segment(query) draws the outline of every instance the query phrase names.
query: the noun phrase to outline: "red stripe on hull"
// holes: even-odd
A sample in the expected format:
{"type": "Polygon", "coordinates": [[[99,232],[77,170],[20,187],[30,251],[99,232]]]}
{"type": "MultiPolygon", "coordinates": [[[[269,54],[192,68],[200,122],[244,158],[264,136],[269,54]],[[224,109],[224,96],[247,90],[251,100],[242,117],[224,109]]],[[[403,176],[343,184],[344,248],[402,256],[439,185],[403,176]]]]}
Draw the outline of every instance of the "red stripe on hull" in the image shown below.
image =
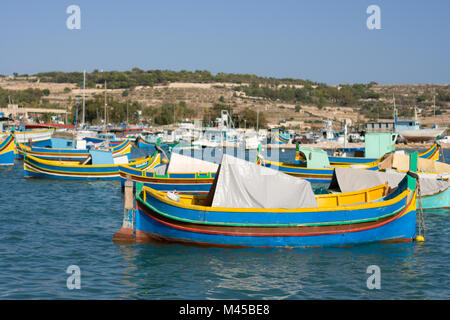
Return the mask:
{"type": "MultiPolygon", "coordinates": [[[[400,217],[410,206],[412,197],[403,210],[386,220],[366,227],[355,227],[351,229],[346,229],[350,225],[340,225],[342,229],[334,230],[298,233],[294,232],[290,233],[289,232],[283,233],[269,233],[247,232],[232,232],[197,229],[194,227],[190,227],[182,226],[159,219],[147,212],[147,211],[152,210],[144,206],[144,210],[138,200],[138,209],[148,217],[158,222],[171,228],[189,232],[219,235],[236,236],[266,237],[289,237],[287,236],[299,237],[340,234],[343,233],[358,232],[377,228],[389,223],[400,217]]],[[[254,227],[236,227],[237,229],[250,228],[256,228],[254,227]]],[[[276,227],[266,227],[269,228],[278,228],[276,227]]],[[[196,225],[193,222],[192,225],[196,225]]]]}

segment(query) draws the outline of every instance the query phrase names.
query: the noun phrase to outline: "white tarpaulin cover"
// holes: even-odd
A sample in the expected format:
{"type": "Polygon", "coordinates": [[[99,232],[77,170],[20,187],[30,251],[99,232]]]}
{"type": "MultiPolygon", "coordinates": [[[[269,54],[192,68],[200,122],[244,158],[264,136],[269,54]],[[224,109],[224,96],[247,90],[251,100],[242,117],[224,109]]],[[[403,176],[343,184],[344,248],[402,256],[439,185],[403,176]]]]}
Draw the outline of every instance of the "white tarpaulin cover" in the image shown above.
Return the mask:
{"type": "Polygon", "coordinates": [[[318,205],[310,183],[306,180],[287,175],[279,171],[265,167],[237,158],[224,154],[222,160],[219,172],[216,178],[212,205],[214,207],[249,208],[296,208],[317,207],[318,205]]]}
{"type": "Polygon", "coordinates": [[[214,163],[202,160],[172,152],[171,155],[167,171],[169,173],[186,173],[207,172],[216,172],[218,168],[218,165],[214,163]]]}
{"type": "Polygon", "coordinates": [[[389,187],[395,188],[405,175],[405,173],[399,173],[395,172],[389,173],[367,170],[363,170],[354,168],[336,167],[333,174],[329,189],[332,190],[337,190],[344,193],[358,191],[388,183],[389,187]]]}
{"type": "Polygon", "coordinates": [[[421,192],[422,197],[423,196],[432,195],[443,191],[450,187],[450,180],[445,181],[443,180],[436,180],[438,179],[428,177],[427,174],[423,174],[419,173],[419,180],[421,192]]]}
{"type": "MultiPolygon", "coordinates": [[[[352,168],[339,167],[334,170],[333,178],[329,188],[331,190],[339,190],[342,192],[353,192],[377,186],[388,182],[389,188],[395,188],[405,176],[407,173],[401,173],[391,170],[387,170],[387,172],[382,172],[356,169],[352,168]]],[[[421,194],[422,196],[435,194],[444,190],[450,186],[450,181],[446,181],[438,180],[433,177],[426,174],[419,174],[419,181],[421,189],[421,194]]]]}

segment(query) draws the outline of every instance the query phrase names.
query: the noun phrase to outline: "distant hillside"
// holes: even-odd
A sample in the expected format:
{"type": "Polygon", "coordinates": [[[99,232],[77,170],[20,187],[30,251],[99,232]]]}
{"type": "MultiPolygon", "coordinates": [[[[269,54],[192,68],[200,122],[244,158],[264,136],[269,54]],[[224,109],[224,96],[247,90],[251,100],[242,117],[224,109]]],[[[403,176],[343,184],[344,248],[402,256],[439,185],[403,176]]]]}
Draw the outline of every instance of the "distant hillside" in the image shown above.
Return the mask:
{"type": "MultiPolygon", "coordinates": [[[[221,107],[236,115],[237,126],[250,125],[254,123],[253,114],[259,113],[261,117],[266,119],[269,125],[280,125],[297,129],[321,127],[324,119],[330,118],[336,120],[337,125],[344,119],[350,119],[356,127],[362,128],[366,121],[378,119],[392,119],[393,102],[392,95],[395,94],[395,101],[400,117],[413,117],[415,105],[419,110],[419,118],[423,125],[430,126],[434,124],[447,125],[449,121],[450,97],[450,85],[380,85],[376,83],[331,86],[306,80],[268,78],[245,74],[231,74],[221,73],[214,75],[207,71],[170,71],[154,70],[144,71],[136,68],[130,71],[120,72],[116,71],[102,72],[96,71],[87,74],[87,95],[88,103],[93,110],[90,116],[93,122],[102,118],[102,108],[104,92],[103,86],[106,79],[108,91],[107,95],[114,121],[124,121],[126,105],[133,105],[133,113],[140,111],[142,120],[155,124],[158,118],[158,123],[197,119],[201,119],[205,122],[212,121],[221,107]],[[433,95],[435,99],[436,108],[433,108],[433,95]]],[[[47,72],[30,76],[0,77],[0,106],[4,107],[11,98],[15,103],[31,106],[57,106],[73,108],[80,98],[83,74],[79,72],[47,72]]]]}
{"type": "MultiPolygon", "coordinates": [[[[239,84],[244,83],[254,83],[270,85],[291,84],[303,85],[308,84],[312,85],[317,83],[308,80],[285,78],[281,79],[269,77],[264,77],[248,74],[218,73],[215,76],[208,71],[202,71],[198,70],[194,72],[190,71],[151,70],[145,71],[138,68],[134,68],[130,71],[107,71],[101,72],[97,70],[87,74],[87,87],[93,87],[97,84],[103,84],[106,80],[110,89],[129,88],[139,86],[144,86],[165,85],[172,82],[199,83],[213,83],[222,82],[239,84]]],[[[79,72],[61,72],[56,71],[40,73],[33,75],[38,78],[43,82],[66,83],[73,83],[78,84],[83,81],[83,73],[79,72]]]]}

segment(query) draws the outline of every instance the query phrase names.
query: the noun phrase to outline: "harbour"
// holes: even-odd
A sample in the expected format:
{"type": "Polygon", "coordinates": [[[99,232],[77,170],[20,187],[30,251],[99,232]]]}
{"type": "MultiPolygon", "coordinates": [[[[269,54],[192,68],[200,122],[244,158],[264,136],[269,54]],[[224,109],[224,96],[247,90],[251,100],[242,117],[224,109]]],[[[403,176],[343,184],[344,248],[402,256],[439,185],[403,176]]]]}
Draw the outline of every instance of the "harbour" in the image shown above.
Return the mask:
{"type": "MultiPolygon", "coordinates": [[[[105,181],[87,182],[63,180],[59,181],[23,178],[23,168],[19,165],[0,169],[2,185],[15,185],[7,195],[2,193],[0,263],[2,274],[0,286],[2,299],[218,299],[386,299],[449,299],[446,286],[449,245],[447,239],[450,228],[447,209],[436,209],[425,212],[427,238],[425,243],[414,242],[391,244],[375,243],[342,248],[243,248],[239,249],[211,248],[160,243],[114,244],[111,237],[122,224],[123,194],[118,181],[105,181]],[[368,291],[365,287],[368,266],[374,264],[381,266],[383,279],[381,291],[368,291]],[[71,263],[80,266],[82,277],[81,290],[67,290],[65,284],[67,276],[66,269],[71,263]],[[8,199],[22,199],[19,201],[5,201],[8,199]]],[[[287,160],[295,155],[288,149],[283,156],[287,160]]],[[[446,149],[446,159],[450,158],[446,149]]]]}
{"type": "Polygon", "coordinates": [[[435,275],[435,267],[443,264],[436,255],[425,249],[434,241],[442,241],[448,231],[445,220],[450,207],[449,150],[442,140],[398,144],[399,133],[387,130],[349,134],[346,122],[340,135],[331,129],[331,121],[325,121],[322,132],[298,133],[292,130],[235,128],[230,114],[223,109],[215,127],[203,127],[196,123],[181,123],[169,129],[137,125],[108,126],[64,125],[20,123],[9,116],[2,119],[3,139],[0,143],[2,185],[14,185],[1,202],[4,234],[5,280],[22,271],[16,269],[15,260],[24,270],[39,269],[38,279],[0,283],[6,299],[200,299],[336,299],[377,299],[391,293],[387,289],[382,296],[369,294],[341,271],[341,267],[361,268],[359,277],[364,277],[363,264],[376,257],[378,266],[399,264],[389,270],[397,282],[391,289],[401,299],[446,299],[448,294],[437,280],[425,294],[421,285],[416,291],[407,284],[411,271],[404,281],[398,281],[398,275],[409,261],[416,261],[420,255],[433,263],[431,270],[423,272],[435,275]],[[69,292],[56,287],[65,279],[62,259],[66,269],[75,268],[84,275],[81,287],[90,289],[69,292]],[[206,273],[194,273],[198,281],[185,290],[179,287],[193,276],[185,262],[194,264],[206,273]],[[276,276],[266,271],[273,258],[282,273],[276,276]],[[335,279],[336,289],[323,279],[324,266],[335,279]],[[164,276],[152,267],[167,269],[167,263],[171,272],[164,276]],[[256,283],[242,285],[241,279],[258,279],[256,283]],[[298,263],[307,277],[298,274],[298,263]],[[341,262],[334,267],[329,264],[336,259],[341,262]],[[152,281],[148,279],[147,273],[152,272],[152,281]],[[309,277],[317,280],[311,285],[309,277]]]}
{"type": "Polygon", "coordinates": [[[449,272],[450,254],[450,74],[449,63],[450,1],[400,3],[384,0],[361,3],[331,1],[227,1],[117,2],[80,0],[73,4],[3,2],[0,17],[5,27],[0,68],[0,300],[15,313],[44,306],[43,314],[86,311],[89,304],[100,313],[160,315],[169,319],[249,317],[284,319],[311,311],[346,315],[355,306],[367,305],[376,317],[398,302],[401,314],[414,313],[426,303],[450,300],[449,272]],[[416,301],[404,308],[406,300],[416,301]]]}

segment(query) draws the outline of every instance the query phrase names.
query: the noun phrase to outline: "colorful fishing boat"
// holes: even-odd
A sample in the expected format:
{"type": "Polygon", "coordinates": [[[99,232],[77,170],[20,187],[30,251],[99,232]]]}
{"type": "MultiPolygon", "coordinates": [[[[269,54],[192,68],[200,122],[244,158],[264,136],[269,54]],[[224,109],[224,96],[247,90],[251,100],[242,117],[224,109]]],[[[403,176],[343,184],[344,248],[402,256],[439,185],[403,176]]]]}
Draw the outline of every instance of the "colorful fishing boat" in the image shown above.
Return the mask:
{"type": "Polygon", "coordinates": [[[136,143],[139,149],[140,148],[156,148],[157,144],[158,145],[162,148],[167,148],[176,146],[178,143],[173,142],[173,143],[166,142],[162,143],[159,142],[159,140],[155,142],[151,142],[147,140],[146,140],[140,136],[137,139],[136,143]]]}
{"type": "MultiPolygon", "coordinates": [[[[367,158],[363,156],[365,148],[341,148],[337,151],[347,154],[360,154],[360,156],[344,156],[346,157],[338,156],[329,156],[329,160],[331,165],[344,164],[348,165],[355,164],[365,164],[381,160],[381,157],[369,157],[367,158]]],[[[430,148],[422,153],[418,154],[418,157],[421,158],[439,161],[440,159],[440,153],[441,147],[438,143],[434,143],[430,148]]]]}
{"type": "MultiPolygon", "coordinates": [[[[416,180],[413,173],[406,176],[396,189],[379,199],[379,193],[372,202],[366,189],[351,195],[347,194],[315,196],[308,182],[251,163],[243,164],[241,160],[224,155],[222,162],[210,193],[206,196],[194,195],[177,195],[161,192],[138,184],[136,195],[137,208],[136,217],[136,241],[151,241],[156,240],[213,246],[289,247],[340,246],[379,241],[412,241],[416,234],[416,180]],[[340,204],[339,200],[345,198],[346,202],[340,204]],[[362,197],[368,197],[362,201],[362,197]]],[[[412,157],[411,173],[415,171],[414,165],[417,154],[412,157]]]]}
{"type": "Polygon", "coordinates": [[[213,163],[197,159],[172,152],[170,158],[171,159],[162,164],[160,152],[156,152],[153,156],[140,162],[119,166],[119,172],[123,185],[128,178],[135,183],[142,183],[146,186],[159,191],[175,191],[179,193],[196,193],[194,194],[208,193],[214,180],[218,165],[213,163]]]}
{"type": "MultiPolygon", "coordinates": [[[[47,129],[43,130],[27,130],[17,131],[19,130],[14,131],[14,134],[16,143],[23,143],[27,142],[31,140],[35,145],[42,146],[46,146],[47,144],[50,140],[55,129],[47,129]]],[[[4,132],[0,132],[0,139],[4,137],[9,135],[9,133],[4,132]]]]}
{"type": "Polygon", "coordinates": [[[116,135],[113,133],[98,133],[95,137],[93,136],[87,136],[83,137],[83,140],[96,144],[101,143],[108,141],[109,144],[114,145],[119,144],[123,142],[123,140],[129,140],[127,139],[117,139],[116,135]]]}
{"type": "MultiPolygon", "coordinates": [[[[298,163],[288,163],[264,160],[259,153],[257,163],[263,166],[286,173],[290,175],[305,179],[313,183],[330,183],[335,167],[349,167],[354,165],[331,165],[328,159],[328,155],[323,149],[304,147],[300,147],[297,151],[298,163]]],[[[364,170],[378,170],[378,162],[374,162],[358,166],[364,170]]]]}
{"type": "MultiPolygon", "coordinates": [[[[90,155],[89,148],[86,147],[86,143],[82,140],[75,143],[77,144],[76,148],[44,148],[32,146],[31,147],[21,143],[17,144],[17,150],[22,156],[25,154],[47,160],[70,161],[78,162],[82,162],[86,160],[90,155]]],[[[110,143],[109,146],[114,158],[115,157],[119,157],[123,155],[128,155],[131,151],[131,144],[129,140],[124,140],[119,143],[110,143]]]]}
{"type": "MultiPolygon", "coordinates": [[[[399,133],[389,132],[369,132],[365,134],[365,147],[359,148],[338,148],[331,157],[329,155],[329,162],[333,165],[339,165],[366,164],[378,161],[386,154],[392,153],[396,150],[395,143],[399,133]]],[[[440,157],[440,146],[438,143],[434,143],[428,150],[418,155],[419,157],[439,161],[440,157]]]]}
{"type": "Polygon", "coordinates": [[[365,148],[340,148],[335,151],[333,155],[329,157],[330,164],[362,164],[376,161],[386,154],[394,152],[396,148],[395,143],[399,134],[392,132],[367,132],[364,137],[365,143],[365,148]]]}
{"type": "Polygon", "coordinates": [[[14,136],[15,135],[11,134],[2,140],[0,140],[0,166],[9,166],[14,165],[15,154],[15,147],[14,136]]]}
{"type": "MultiPolygon", "coordinates": [[[[450,164],[445,163],[438,161],[422,158],[418,158],[417,167],[417,172],[419,172],[419,181],[421,206],[425,209],[446,208],[450,208],[450,192],[449,188],[450,184],[450,164]]],[[[408,170],[410,163],[409,156],[401,153],[395,153],[387,156],[379,165],[380,170],[388,172],[392,172],[392,171],[405,174],[408,170]]]]}
{"type": "MultiPolygon", "coordinates": [[[[390,170],[385,172],[362,170],[350,168],[336,168],[328,190],[334,192],[352,192],[386,183],[392,189],[397,188],[399,183],[404,179],[407,173],[390,170]]],[[[450,208],[450,179],[437,178],[433,175],[422,173],[418,173],[418,180],[417,207],[424,209],[450,208]]]]}
{"type": "Polygon", "coordinates": [[[424,209],[435,209],[439,208],[444,209],[450,209],[450,188],[448,185],[447,187],[434,193],[430,194],[421,194],[420,201],[421,201],[420,206],[424,209]]]}
{"type": "Polygon", "coordinates": [[[24,161],[24,177],[34,177],[54,179],[87,180],[120,180],[119,169],[120,164],[128,163],[128,155],[123,155],[119,158],[114,158],[110,150],[89,150],[89,161],[85,161],[83,164],[64,161],[59,161],[47,160],[25,154],[24,161]]]}
{"type": "Polygon", "coordinates": [[[291,135],[288,133],[277,133],[273,134],[272,138],[275,144],[289,144],[291,141],[291,135]]]}

